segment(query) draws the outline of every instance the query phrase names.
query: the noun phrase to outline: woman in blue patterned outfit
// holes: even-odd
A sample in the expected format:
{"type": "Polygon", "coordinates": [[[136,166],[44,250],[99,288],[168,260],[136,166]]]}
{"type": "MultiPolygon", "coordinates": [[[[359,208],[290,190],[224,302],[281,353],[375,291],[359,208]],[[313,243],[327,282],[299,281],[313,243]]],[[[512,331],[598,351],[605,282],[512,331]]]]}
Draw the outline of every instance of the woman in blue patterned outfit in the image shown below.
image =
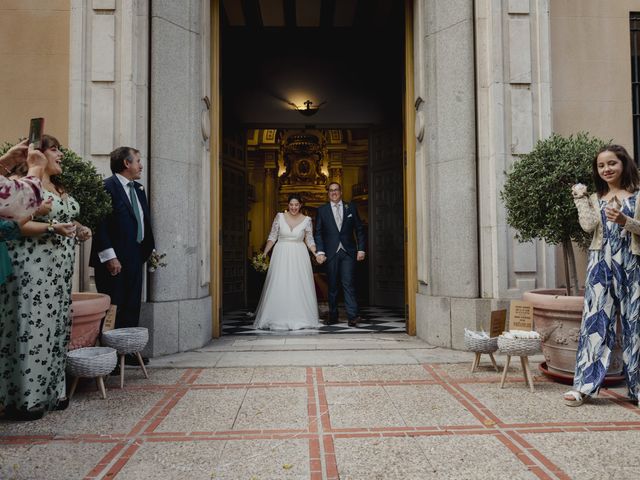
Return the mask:
{"type": "Polygon", "coordinates": [[[587,197],[585,185],[574,185],[572,192],[578,212],[581,227],[588,232],[593,232],[586,278],[583,316],[578,347],[573,389],[564,395],[565,403],[570,406],[579,406],[588,398],[598,393],[608,368],[616,337],[616,321],[619,314],[622,329],[624,373],[626,377],[629,397],[635,401],[638,397],[640,342],[640,273],[639,268],[640,242],[640,210],[637,206],[640,181],[636,165],[623,146],[609,145],[600,150],[593,162],[593,175],[597,193],[587,197]]]}

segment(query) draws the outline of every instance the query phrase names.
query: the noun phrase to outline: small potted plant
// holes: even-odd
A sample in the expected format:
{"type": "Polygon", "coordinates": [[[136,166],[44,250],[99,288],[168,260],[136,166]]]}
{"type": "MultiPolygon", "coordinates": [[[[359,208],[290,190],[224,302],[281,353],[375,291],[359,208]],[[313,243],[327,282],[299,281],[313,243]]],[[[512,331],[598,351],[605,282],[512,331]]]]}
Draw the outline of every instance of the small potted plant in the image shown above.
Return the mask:
{"type": "MultiPolygon", "coordinates": [[[[583,306],[583,298],[578,281],[574,250],[574,243],[586,250],[591,239],[591,234],[584,232],[580,226],[571,193],[571,186],[577,183],[587,184],[589,191],[594,191],[592,176],[592,161],[599,149],[607,143],[586,133],[581,133],[567,137],[556,134],[538,142],[530,153],[519,155],[507,177],[501,196],[505,204],[508,224],[516,230],[515,238],[521,242],[542,239],[549,244],[562,246],[565,285],[565,289],[539,289],[524,293],[523,299],[533,304],[535,328],[542,336],[544,354],[548,371],[566,380],[573,377],[583,306]]],[[[614,352],[609,373],[618,373],[622,368],[621,351],[619,345],[614,352]]]]}

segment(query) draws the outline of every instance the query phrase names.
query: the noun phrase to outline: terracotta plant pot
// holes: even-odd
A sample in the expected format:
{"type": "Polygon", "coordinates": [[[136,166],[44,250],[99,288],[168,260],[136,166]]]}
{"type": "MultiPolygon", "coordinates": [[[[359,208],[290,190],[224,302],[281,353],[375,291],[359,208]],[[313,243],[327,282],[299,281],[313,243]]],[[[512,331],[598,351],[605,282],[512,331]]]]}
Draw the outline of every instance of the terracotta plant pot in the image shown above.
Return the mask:
{"type": "MultiPolygon", "coordinates": [[[[548,370],[553,373],[573,376],[575,371],[576,357],[582,316],[584,296],[567,296],[564,289],[538,289],[524,293],[523,300],[533,303],[534,329],[542,335],[542,348],[548,370]]],[[[621,343],[621,328],[618,320],[616,340],[607,376],[619,376],[623,366],[621,343]]]]}
{"type": "Polygon", "coordinates": [[[94,347],[100,331],[101,323],[107,311],[110,307],[110,297],[106,294],[83,292],[74,292],[72,295],[71,307],[72,313],[72,326],[69,350],[85,347],[94,347]]]}

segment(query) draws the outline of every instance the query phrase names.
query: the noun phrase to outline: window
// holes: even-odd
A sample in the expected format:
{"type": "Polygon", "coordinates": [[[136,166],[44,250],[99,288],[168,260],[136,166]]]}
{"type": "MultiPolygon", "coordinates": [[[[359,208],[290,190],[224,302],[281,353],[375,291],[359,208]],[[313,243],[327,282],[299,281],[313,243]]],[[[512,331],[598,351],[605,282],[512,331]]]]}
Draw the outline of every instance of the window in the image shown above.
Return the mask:
{"type": "Polygon", "coordinates": [[[630,38],[631,46],[630,50],[631,54],[632,110],[633,126],[634,154],[637,163],[640,153],[640,12],[630,12],[630,38]]]}

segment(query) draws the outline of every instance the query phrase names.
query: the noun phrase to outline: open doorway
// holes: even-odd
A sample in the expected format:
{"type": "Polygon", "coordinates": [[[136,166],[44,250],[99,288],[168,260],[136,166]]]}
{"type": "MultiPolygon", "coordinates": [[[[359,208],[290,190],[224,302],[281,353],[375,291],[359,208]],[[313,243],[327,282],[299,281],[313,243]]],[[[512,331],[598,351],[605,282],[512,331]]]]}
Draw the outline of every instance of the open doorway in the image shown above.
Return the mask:
{"type": "MultiPolygon", "coordinates": [[[[404,4],[390,0],[377,1],[374,7],[365,2],[287,2],[243,2],[221,1],[220,58],[222,109],[221,175],[222,299],[222,333],[254,333],[250,313],[255,310],[264,277],[252,268],[248,259],[265,245],[275,213],[285,209],[288,193],[295,192],[304,195],[306,213],[314,219],[315,210],[327,200],[326,185],[333,180],[342,183],[345,201],[356,204],[367,233],[367,258],[356,269],[356,289],[364,323],[357,329],[348,328],[346,323],[322,328],[320,332],[406,331],[405,246],[403,156],[403,90],[405,82],[404,47],[404,4]]],[[[326,284],[322,267],[313,266],[320,311],[326,310],[326,284]]]]}

